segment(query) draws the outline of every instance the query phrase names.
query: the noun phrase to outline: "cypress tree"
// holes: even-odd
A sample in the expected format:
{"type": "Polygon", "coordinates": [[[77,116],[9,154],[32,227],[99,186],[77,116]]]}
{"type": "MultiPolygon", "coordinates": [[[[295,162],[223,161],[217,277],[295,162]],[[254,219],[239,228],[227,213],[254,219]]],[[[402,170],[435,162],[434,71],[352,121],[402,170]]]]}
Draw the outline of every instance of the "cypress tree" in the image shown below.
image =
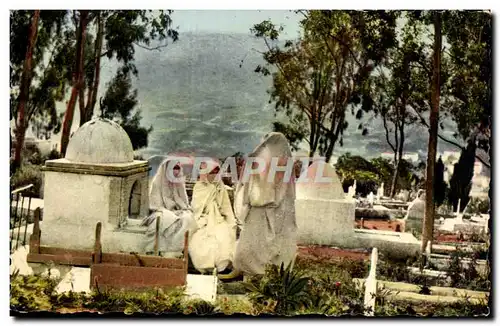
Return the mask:
{"type": "Polygon", "coordinates": [[[472,185],[472,179],[474,171],[476,144],[474,139],[468,142],[468,146],[462,151],[458,162],[454,166],[453,174],[450,180],[450,189],[448,198],[453,207],[453,211],[457,210],[458,201],[460,198],[460,210],[462,211],[466,206],[469,200],[469,196],[472,185]]]}
{"type": "Polygon", "coordinates": [[[434,180],[434,188],[435,190],[434,195],[434,199],[436,206],[437,207],[438,207],[443,203],[446,196],[446,191],[447,185],[445,181],[444,180],[444,171],[445,167],[440,156],[439,158],[435,165],[434,180]]]}

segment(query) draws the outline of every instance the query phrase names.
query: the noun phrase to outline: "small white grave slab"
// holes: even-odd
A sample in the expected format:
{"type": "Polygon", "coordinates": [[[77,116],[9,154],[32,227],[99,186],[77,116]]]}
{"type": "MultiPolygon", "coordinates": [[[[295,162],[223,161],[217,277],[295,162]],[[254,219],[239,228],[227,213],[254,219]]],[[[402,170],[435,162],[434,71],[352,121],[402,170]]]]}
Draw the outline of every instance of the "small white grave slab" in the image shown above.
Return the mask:
{"type": "Polygon", "coordinates": [[[214,303],[216,299],[217,293],[217,284],[218,280],[216,275],[203,275],[187,274],[187,280],[186,293],[190,298],[197,299],[201,299],[208,302],[214,303]]]}
{"type": "Polygon", "coordinates": [[[90,286],[90,280],[91,268],[85,268],[73,267],[65,276],[59,284],[57,285],[56,290],[57,293],[63,293],[71,291],[79,293],[80,292],[91,293],[90,286]]]}

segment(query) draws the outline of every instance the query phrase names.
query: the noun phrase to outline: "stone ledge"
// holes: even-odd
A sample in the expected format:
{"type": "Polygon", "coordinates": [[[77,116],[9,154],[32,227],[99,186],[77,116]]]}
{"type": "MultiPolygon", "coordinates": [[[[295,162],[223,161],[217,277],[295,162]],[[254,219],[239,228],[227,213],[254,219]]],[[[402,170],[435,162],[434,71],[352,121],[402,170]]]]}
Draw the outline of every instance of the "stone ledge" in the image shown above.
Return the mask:
{"type": "Polygon", "coordinates": [[[151,169],[148,165],[148,161],[135,161],[130,163],[112,164],[90,164],[73,162],[63,159],[58,160],[45,161],[45,166],[42,167],[42,171],[47,172],[56,172],[80,174],[87,174],[109,176],[127,177],[127,176],[143,172],[147,172],[151,169]]]}

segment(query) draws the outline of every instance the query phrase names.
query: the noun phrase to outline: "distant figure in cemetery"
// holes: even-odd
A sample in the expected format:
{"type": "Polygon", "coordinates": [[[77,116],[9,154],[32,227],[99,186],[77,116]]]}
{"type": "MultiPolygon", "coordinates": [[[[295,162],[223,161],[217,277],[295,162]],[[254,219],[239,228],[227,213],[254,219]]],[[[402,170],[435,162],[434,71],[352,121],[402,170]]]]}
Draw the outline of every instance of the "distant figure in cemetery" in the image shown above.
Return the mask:
{"type": "Polygon", "coordinates": [[[234,256],[236,237],[236,220],[232,208],[228,192],[223,182],[215,177],[219,172],[219,166],[215,166],[209,173],[200,175],[200,180],[196,182],[193,189],[192,204],[195,219],[198,228],[193,234],[189,244],[189,254],[195,268],[202,273],[211,272],[215,266],[220,273],[231,266],[234,256]]]}
{"type": "Polygon", "coordinates": [[[418,190],[416,198],[409,204],[406,215],[404,219],[405,223],[405,231],[408,232],[414,229],[421,232],[423,225],[423,220],[425,212],[425,199],[426,195],[424,189],[418,190]]]}
{"type": "Polygon", "coordinates": [[[147,231],[146,252],[153,252],[155,239],[156,227],[156,219],[160,217],[159,236],[159,251],[168,253],[179,252],[183,251],[184,241],[184,235],[185,231],[190,231],[190,235],[196,229],[196,225],[193,215],[192,209],[189,204],[183,175],[181,166],[171,158],[167,158],[159,167],[152,181],[150,189],[149,202],[151,214],[142,221],[142,225],[147,226],[147,231]],[[169,174],[168,169],[172,169],[169,174]],[[178,181],[170,176],[174,176],[178,181]]]}
{"type": "Polygon", "coordinates": [[[352,199],[354,199],[356,194],[356,180],[354,180],[354,184],[351,186],[349,186],[348,191],[347,198],[352,199]]]}
{"type": "Polygon", "coordinates": [[[373,192],[370,192],[368,196],[367,197],[370,207],[373,207],[374,203],[374,196],[373,192]]]}
{"type": "MultiPolygon", "coordinates": [[[[227,278],[236,276],[238,272],[248,275],[264,274],[266,265],[271,264],[279,265],[283,262],[286,265],[290,264],[295,258],[297,247],[296,243],[297,233],[295,210],[295,182],[293,177],[284,180],[284,172],[276,172],[274,180],[268,180],[269,169],[263,172],[251,174],[247,181],[241,179],[237,188],[235,198],[235,211],[236,217],[242,226],[240,237],[236,246],[235,258],[233,263],[235,272],[227,278]]],[[[278,166],[286,166],[288,160],[291,156],[290,148],[284,134],[273,132],[266,135],[260,145],[248,157],[259,157],[267,162],[268,169],[272,158],[279,158],[278,166]]]]}

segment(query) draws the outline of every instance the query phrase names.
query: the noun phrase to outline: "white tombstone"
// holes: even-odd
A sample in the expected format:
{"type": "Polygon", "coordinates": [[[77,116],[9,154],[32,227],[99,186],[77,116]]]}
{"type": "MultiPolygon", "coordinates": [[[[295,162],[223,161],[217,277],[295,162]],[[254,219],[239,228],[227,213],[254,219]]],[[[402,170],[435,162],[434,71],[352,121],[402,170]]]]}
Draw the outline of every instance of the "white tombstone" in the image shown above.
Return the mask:
{"type": "Polygon", "coordinates": [[[141,217],[148,215],[148,161],[136,161],[130,139],[121,126],[109,120],[98,118],[90,121],[81,126],[70,139],[65,158],[46,161],[44,169],[44,217],[41,227],[41,244],[55,247],[90,250],[94,247],[96,223],[101,222],[103,227],[102,243],[104,251],[138,251],[140,235],[126,235],[120,239],[118,232],[127,224],[128,217],[135,216],[141,217]]]}
{"type": "Polygon", "coordinates": [[[380,187],[377,190],[377,200],[379,201],[383,198],[384,194],[384,183],[382,183],[380,187]]]}
{"type": "Polygon", "coordinates": [[[298,243],[303,244],[332,245],[336,245],[344,243],[348,239],[353,239],[355,212],[355,201],[345,198],[345,194],[339,179],[333,167],[324,161],[316,161],[305,171],[297,181],[296,188],[296,200],[295,205],[298,230],[298,243]],[[315,177],[317,175],[324,178],[328,178],[328,182],[315,177]]]}
{"type": "Polygon", "coordinates": [[[371,257],[370,269],[369,274],[365,282],[364,306],[366,310],[365,315],[368,316],[374,316],[375,305],[377,290],[376,270],[378,259],[378,252],[377,248],[373,248],[372,252],[371,257]]]}
{"type": "Polygon", "coordinates": [[[463,215],[460,212],[461,200],[459,197],[458,202],[456,214],[455,217],[456,215],[456,222],[462,223],[463,220],[462,219],[463,215]]]}

